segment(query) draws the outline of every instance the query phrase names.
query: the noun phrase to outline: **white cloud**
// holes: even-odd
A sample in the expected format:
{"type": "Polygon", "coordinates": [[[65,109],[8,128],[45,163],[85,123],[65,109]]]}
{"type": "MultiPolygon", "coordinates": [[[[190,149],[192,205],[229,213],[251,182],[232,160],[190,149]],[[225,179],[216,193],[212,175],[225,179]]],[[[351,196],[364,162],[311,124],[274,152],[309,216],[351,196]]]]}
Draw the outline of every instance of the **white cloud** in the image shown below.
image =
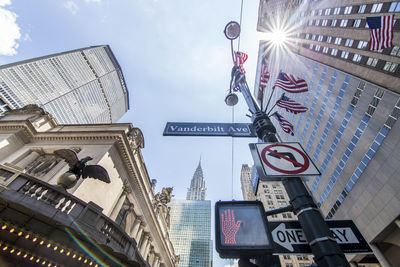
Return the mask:
{"type": "Polygon", "coordinates": [[[0,55],[6,55],[11,56],[17,54],[17,49],[19,45],[17,42],[21,37],[20,28],[16,22],[17,14],[6,9],[1,7],[12,4],[10,0],[0,0],[0,55]]]}
{"type": "Polygon", "coordinates": [[[0,6],[4,6],[11,5],[11,0],[0,0],[0,6]]]}
{"type": "Polygon", "coordinates": [[[63,6],[67,9],[74,15],[77,14],[77,13],[79,9],[78,5],[75,2],[71,1],[67,1],[65,5],[63,6]]]}

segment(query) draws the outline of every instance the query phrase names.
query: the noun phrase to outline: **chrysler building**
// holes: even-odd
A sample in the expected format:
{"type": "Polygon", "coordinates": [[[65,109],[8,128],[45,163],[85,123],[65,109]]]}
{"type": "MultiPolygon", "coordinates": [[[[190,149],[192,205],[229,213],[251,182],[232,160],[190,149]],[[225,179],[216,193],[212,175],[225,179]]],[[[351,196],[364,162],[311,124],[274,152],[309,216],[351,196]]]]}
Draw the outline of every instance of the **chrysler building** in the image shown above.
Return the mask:
{"type": "Polygon", "coordinates": [[[191,181],[191,184],[187,194],[186,200],[205,200],[206,192],[204,177],[203,178],[203,173],[201,165],[201,160],[200,158],[199,164],[195,172],[191,181]]]}

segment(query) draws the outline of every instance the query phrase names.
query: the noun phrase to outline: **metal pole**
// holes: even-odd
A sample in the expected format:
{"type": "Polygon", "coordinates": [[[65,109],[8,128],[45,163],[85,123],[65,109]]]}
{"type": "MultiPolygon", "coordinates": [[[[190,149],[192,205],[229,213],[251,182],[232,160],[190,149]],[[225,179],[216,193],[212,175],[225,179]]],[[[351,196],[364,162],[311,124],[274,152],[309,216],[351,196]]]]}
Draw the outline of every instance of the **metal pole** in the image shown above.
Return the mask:
{"type": "MultiPolygon", "coordinates": [[[[314,255],[314,259],[318,266],[323,267],[339,267],[343,266],[350,267],[350,266],[339,246],[333,237],[321,213],[300,177],[283,178],[283,184],[289,197],[294,212],[297,216],[304,233],[314,255]]],[[[278,142],[276,135],[276,130],[274,126],[267,115],[261,111],[257,104],[252,97],[243,74],[239,71],[235,71],[235,80],[239,85],[249,107],[254,113],[252,117],[253,125],[259,139],[265,142],[278,142]]]]}

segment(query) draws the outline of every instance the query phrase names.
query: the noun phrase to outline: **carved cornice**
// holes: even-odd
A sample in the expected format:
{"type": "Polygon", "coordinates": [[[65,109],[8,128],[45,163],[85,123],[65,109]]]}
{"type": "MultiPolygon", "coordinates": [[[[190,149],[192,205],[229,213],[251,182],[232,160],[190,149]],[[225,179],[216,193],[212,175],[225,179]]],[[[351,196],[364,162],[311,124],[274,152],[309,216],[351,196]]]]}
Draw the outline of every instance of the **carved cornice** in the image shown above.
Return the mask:
{"type": "MultiPolygon", "coordinates": [[[[170,249],[166,241],[163,237],[163,226],[161,226],[156,214],[153,209],[152,200],[150,199],[153,192],[140,149],[144,143],[143,134],[139,129],[129,125],[129,134],[133,131],[136,135],[135,144],[138,145],[136,151],[132,150],[132,146],[125,131],[120,128],[114,129],[106,124],[107,130],[98,131],[98,125],[94,126],[95,132],[85,131],[77,131],[77,126],[59,126],[60,131],[44,132],[37,132],[33,125],[29,120],[19,121],[0,121],[0,131],[18,131],[23,134],[24,139],[30,142],[43,142],[56,144],[65,143],[69,143],[76,146],[85,141],[98,141],[103,143],[107,140],[110,145],[114,145],[120,155],[122,162],[130,176],[127,178],[129,182],[125,184],[124,188],[128,193],[132,193],[140,204],[142,212],[148,223],[153,224],[150,228],[156,243],[160,246],[161,253],[165,252],[164,260],[168,261],[171,255],[175,252],[170,249]],[[73,131],[68,131],[68,127],[72,127],[73,131]]],[[[86,127],[93,127],[93,125],[87,125],[86,127]]],[[[144,219],[142,218],[142,223],[144,227],[144,219]]],[[[172,262],[167,266],[173,266],[172,262]]]]}

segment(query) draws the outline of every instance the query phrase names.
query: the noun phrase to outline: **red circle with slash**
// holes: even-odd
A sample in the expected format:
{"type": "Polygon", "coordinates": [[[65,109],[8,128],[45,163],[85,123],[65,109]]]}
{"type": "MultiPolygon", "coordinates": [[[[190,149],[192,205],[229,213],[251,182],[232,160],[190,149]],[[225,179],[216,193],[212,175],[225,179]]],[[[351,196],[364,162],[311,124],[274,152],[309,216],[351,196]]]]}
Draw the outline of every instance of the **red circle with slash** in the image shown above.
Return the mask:
{"type": "Polygon", "coordinates": [[[263,161],[267,166],[276,171],[285,174],[299,174],[303,172],[309,168],[310,162],[306,154],[302,151],[296,148],[289,145],[281,144],[273,144],[267,146],[263,149],[261,153],[261,157],[263,161]],[[266,155],[267,152],[271,153],[280,158],[288,161],[299,167],[299,169],[293,170],[287,170],[281,169],[273,165],[267,160],[266,155]],[[275,152],[275,151],[271,149],[274,147],[285,147],[293,150],[297,152],[301,155],[304,160],[303,164],[293,160],[286,156],[279,154],[279,152],[275,152]]]}

